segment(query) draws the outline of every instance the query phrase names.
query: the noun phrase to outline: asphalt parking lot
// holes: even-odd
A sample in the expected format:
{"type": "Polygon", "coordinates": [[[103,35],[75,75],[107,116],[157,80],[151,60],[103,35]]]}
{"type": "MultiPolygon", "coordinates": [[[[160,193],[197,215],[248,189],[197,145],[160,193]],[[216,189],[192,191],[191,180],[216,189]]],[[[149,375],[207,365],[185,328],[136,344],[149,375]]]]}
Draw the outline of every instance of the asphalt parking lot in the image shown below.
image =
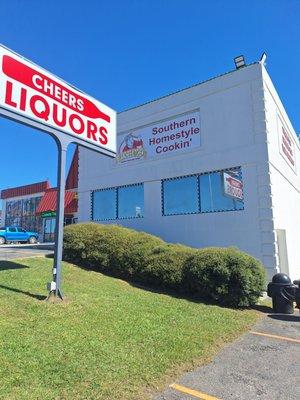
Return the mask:
{"type": "Polygon", "coordinates": [[[154,400],[193,400],[197,399],[208,400],[300,400],[300,318],[299,313],[297,309],[294,315],[286,315],[270,314],[257,324],[246,334],[236,341],[224,348],[211,363],[186,374],[176,382],[170,385],[161,395],[157,396],[154,400]]]}
{"type": "Polygon", "coordinates": [[[32,257],[43,256],[48,255],[53,253],[53,244],[37,244],[33,245],[23,244],[14,244],[10,245],[0,245],[0,261],[9,260],[20,258],[32,257]]]}

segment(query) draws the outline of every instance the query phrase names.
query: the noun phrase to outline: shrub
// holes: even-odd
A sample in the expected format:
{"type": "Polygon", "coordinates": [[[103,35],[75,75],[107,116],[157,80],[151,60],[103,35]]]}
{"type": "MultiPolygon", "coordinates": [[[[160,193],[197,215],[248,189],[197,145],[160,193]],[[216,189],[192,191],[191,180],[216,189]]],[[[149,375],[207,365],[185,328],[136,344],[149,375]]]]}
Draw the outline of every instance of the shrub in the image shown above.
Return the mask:
{"type": "Polygon", "coordinates": [[[245,253],[233,248],[208,248],[197,250],[188,260],[183,269],[183,285],[188,293],[195,294],[205,298],[212,299],[222,304],[239,307],[252,305],[256,303],[259,296],[264,289],[265,285],[265,271],[262,265],[259,261],[245,253]]]}
{"type": "Polygon", "coordinates": [[[264,288],[265,280],[265,272],[260,262],[247,254],[232,248],[210,248],[198,250],[185,246],[166,243],[161,239],[152,235],[115,225],[102,225],[94,223],[84,223],[65,227],[64,235],[64,259],[96,270],[156,287],[162,287],[179,291],[213,300],[225,305],[236,306],[248,306],[254,304],[264,288]]]}
{"type": "Polygon", "coordinates": [[[140,277],[145,282],[156,286],[160,286],[166,288],[182,290],[181,289],[183,266],[188,258],[192,255],[195,250],[186,246],[166,244],[155,248],[149,253],[140,277]]]}
{"type": "Polygon", "coordinates": [[[162,240],[149,234],[122,227],[115,225],[102,225],[94,223],[84,223],[82,224],[70,225],[65,228],[64,233],[64,259],[79,264],[92,268],[113,273],[114,275],[131,276],[140,269],[140,265],[147,256],[147,252],[154,247],[164,244],[162,240]]]}

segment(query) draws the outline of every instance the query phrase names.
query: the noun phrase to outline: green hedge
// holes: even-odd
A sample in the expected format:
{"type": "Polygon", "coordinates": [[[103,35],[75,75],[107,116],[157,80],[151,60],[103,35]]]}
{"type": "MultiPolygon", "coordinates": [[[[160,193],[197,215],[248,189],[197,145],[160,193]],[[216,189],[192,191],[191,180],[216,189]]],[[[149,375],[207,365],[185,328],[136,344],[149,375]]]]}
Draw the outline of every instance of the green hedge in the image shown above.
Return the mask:
{"type": "Polygon", "coordinates": [[[201,295],[207,298],[213,299],[220,303],[225,305],[248,306],[256,303],[261,293],[264,289],[266,280],[265,271],[262,265],[259,261],[245,253],[233,248],[206,248],[198,251],[191,257],[183,269],[183,284],[188,293],[201,295]]]}
{"type": "Polygon", "coordinates": [[[115,225],[103,225],[92,223],[84,223],[67,226],[64,231],[64,260],[83,265],[82,266],[159,288],[173,289],[179,292],[215,301],[221,304],[233,306],[247,306],[255,304],[265,285],[265,270],[260,262],[247,254],[233,248],[217,248],[195,249],[185,246],[166,243],[159,238],[152,235],[115,225]]]}

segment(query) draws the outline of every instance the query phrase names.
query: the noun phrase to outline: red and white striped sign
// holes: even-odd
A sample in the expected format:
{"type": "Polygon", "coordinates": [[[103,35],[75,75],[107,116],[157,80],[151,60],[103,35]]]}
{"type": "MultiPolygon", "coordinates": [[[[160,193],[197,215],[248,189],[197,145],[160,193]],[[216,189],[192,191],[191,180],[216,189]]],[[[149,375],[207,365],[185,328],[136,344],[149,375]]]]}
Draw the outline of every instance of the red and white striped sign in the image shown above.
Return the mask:
{"type": "Polygon", "coordinates": [[[228,196],[238,200],[243,200],[244,197],[243,192],[243,184],[241,180],[236,178],[225,172],[223,172],[224,193],[228,196]]]}
{"type": "Polygon", "coordinates": [[[4,47],[0,46],[0,107],[27,118],[30,125],[30,119],[74,137],[74,141],[78,143],[85,142],[114,153],[116,152],[116,112],[110,108],[61,80],[55,76],[4,47]]]}

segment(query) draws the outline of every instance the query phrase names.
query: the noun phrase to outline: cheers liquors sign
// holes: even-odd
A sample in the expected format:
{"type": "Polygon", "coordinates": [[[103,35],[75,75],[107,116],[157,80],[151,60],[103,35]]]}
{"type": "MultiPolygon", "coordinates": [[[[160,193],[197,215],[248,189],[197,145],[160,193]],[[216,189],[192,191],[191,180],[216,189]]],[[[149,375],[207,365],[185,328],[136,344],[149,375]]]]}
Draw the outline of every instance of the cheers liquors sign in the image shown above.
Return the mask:
{"type": "Polygon", "coordinates": [[[62,251],[63,237],[64,207],[66,168],[66,155],[69,144],[74,143],[84,146],[99,153],[113,158],[116,153],[116,112],[108,107],[19,55],[8,49],[0,44],[0,116],[14,120],[19,123],[25,124],[47,133],[53,137],[57,145],[58,151],[58,168],[57,173],[58,181],[54,260],[53,265],[53,280],[46,285],[49,291],[48,300],[54,296],[63,299],[61,288],[62,251]]]}
{"type": "Polygon", "coordinates": [[[35,121],[43,125],[45,129],[52,128],[58,132],[72,136],[77,143],[115,154],[116,148],[116,112],[104,104],[87,95],[31,62],[0,45],[0,108],[10,111],[16,116],[26,117],[26,124],[31,125],[31,121],[35,121]]]}
{"type": "Polygon", "coordinates": [[[173,155],[192,150],[200,146],[200,120],[199,111],[189,113],[174,117],[170,119],[154,123],[150,125],[138,128],[123,134],[118,137],[117,158],[117,162],[127,162],[147,158],[161,157],[168,155],[173,155]]]}

